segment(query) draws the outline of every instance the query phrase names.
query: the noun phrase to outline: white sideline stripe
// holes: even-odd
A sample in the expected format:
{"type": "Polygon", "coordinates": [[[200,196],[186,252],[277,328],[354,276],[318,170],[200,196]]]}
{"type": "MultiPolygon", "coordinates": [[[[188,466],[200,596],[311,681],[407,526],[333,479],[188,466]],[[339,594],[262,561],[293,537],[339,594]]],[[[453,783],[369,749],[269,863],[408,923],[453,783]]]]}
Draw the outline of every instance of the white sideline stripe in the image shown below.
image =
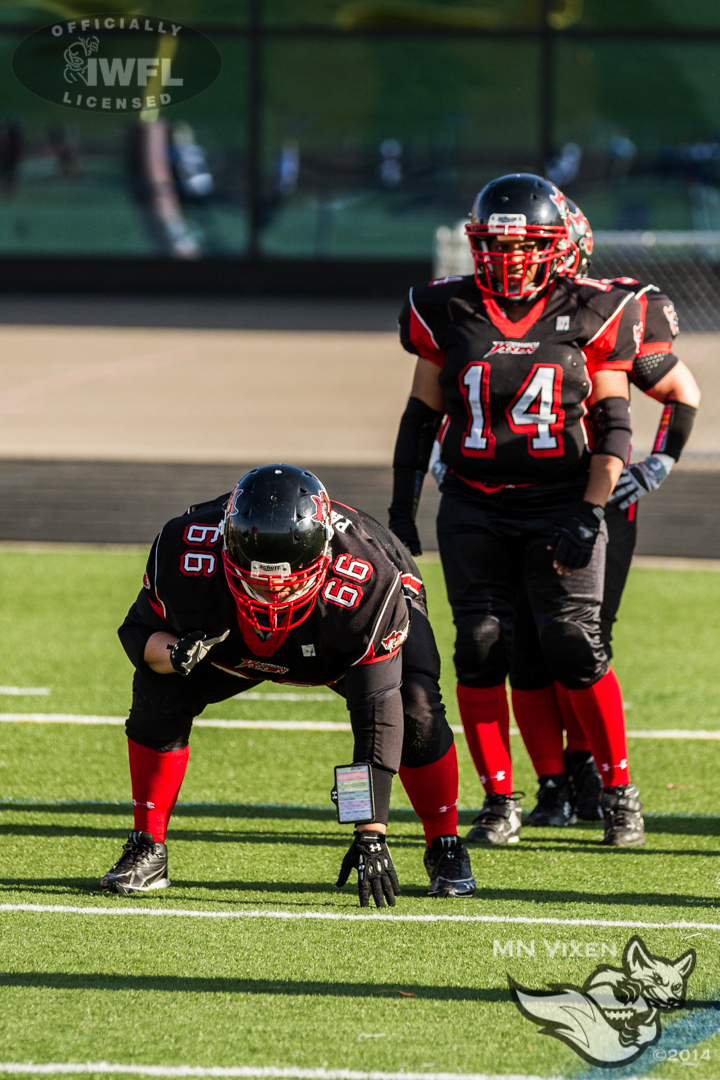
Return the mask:
{"type": "Polygon", "coordinates": [[[47,696],[51,693],[49,688],[25,688],[14,686],[0,686],[0,695],[11,696],[47,696]]]}
{"type": "Polygon", "coordinates": [[[0,1072],[50,1075],[54,1074],[115,1073],[130,1075],[169,1077],[187,1077],[272,1078],[276,1080],[562,1080],[558,1077],[541,1077],[525,1074],[492,1074],[423,1072],[389,1072],[373,1071],[369,1072],[345,1069],[306,1069],[291,1067],[259,1066],[213,1067],[110,1064],[106,1062],[92,1063],[80,1063],[17,1064],[0,1062],[0,1072]]]}
{"type": "MultiPolygon", "coordinates": [[[[350,731],[352,726],[348,723],[325,721],[198,719],[193,722],[196,727],[268,730],[325,731],[350,731]]],[[[53,723],[64,723],[82,725],[124,725],[127,718],[105,716],[53,713],[0,713],[0,722],[53,723]]],[[[720,730],[659,729],[646,731],[627,730],[627,738],[656,739],[720,740],[720,730]]],[[[464,733],[461,725],[450,725],[452,732],[459,734],[464,733]]],[[[258,699],[273,699],[273,695],[257,695],[258,699]]],[[[518,728],[510,727],[510,734],[519,735],[518,728]]],[[[277,698],[285,699],[281,694],[277,698]]]]}
{"type": "Polygon", "coordinates": [[[0,904],[0,912],[14,913],[19,912],[122,916],[188,917],[193,918],[230,919],[260,918],[264,919],[332,921],[447,922],[503,924],[575,926],[666,930],[677,929],[720,930],[720,922],[698,922],[681,920],[670,922],[647,922],[643,921],[494,915],[459,915],[437,914],[396,915],[377,911],[368,914],[331,912],[288,912],[253,910],[243,912],[161,908],[79,906],[20,903],[16,904],[0,904]]]}

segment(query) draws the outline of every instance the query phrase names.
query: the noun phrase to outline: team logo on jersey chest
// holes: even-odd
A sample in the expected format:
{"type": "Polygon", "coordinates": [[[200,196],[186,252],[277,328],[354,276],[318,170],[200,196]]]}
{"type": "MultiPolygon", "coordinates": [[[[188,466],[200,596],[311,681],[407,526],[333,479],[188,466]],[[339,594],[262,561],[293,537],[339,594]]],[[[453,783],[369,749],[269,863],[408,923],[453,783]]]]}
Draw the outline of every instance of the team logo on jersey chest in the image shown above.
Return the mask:
{"type": "Polygon", "coordinates": [[[500,341],[493,341],[491,349],[483,356],[487,357],[496,354],[502,354],[515,356],[533,354],[539,346],[540,342],[500,341]]]}
{"type": "Polygon", "coordinates": [[[555,327],[556,331],[565,331],[569,330],[570,320],[569,316],[565,315],[566,316],[556,316],[556,322],[555,327]]]}
{"type": "Polygon", "coordinates": [[[234,666],[237,670],[245,668],[251,668],[269,674],[283,674],[288,673],[290,669],[288,667],[263,661],[256,661],[249,659],[244,659],[234,666]]]}

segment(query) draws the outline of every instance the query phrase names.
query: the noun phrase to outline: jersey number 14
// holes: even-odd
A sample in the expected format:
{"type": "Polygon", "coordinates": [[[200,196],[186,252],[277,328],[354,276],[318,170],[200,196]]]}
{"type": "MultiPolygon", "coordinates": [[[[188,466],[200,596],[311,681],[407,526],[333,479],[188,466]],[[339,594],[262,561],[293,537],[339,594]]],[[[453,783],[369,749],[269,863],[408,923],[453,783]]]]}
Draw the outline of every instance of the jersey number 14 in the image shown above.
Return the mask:
{"type": "MultiPolygon", "coordinates": [[[[535,364],[515,396],[505,410],[507,421],[512,432],[527,435],[529,454],[534,457],[562,456],[564,452],[562,433],[564,414],[561,403],[562,367],[558,365],[535,364]]],[[[467,366],[461,376],[461,389],[471,417],[463,442],[463,451],[468,457],[494,457],[496,440],[491,428],[489,401],[490,363],[476,362],[467,366]]]]}

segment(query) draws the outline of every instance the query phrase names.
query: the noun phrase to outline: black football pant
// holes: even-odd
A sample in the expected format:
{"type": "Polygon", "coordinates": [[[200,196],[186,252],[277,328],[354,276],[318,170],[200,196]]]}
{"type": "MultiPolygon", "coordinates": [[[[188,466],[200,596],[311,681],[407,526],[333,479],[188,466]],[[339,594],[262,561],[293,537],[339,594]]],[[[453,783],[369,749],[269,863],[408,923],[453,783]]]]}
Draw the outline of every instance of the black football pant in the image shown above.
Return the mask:
{"type": "MultiPolygon", "coordinates": [[[[208,704],[224,700],[257,686],[256,682],[247,682],[214,667],[204,660],[186,677],[135,672],[131,710],[126,726],[127,736],[133,741],[161,752],[181,749],[188,745],[193,721],[208,704]]],[[[431,764],[443,757],[453,743],[453,735],[447,722],[439,688],[440,660],[427,614],[424,591],[412,601],[412,615],[410,633],[402,648],[402,695],[404,718],[400,764],[410,767],[431,764]]],[[[362,746],[374,743],[372,731],[354,731],[357,760],[370,760],[362,746]]],[[[344,696],[342,680],[329,688],[344,696]]],[[[396,759],[387,765],[394,772],[397,768],[397,756],[391,751],[389,756],[396,759]]]]}
{"type": "MultiPolygon", "coordinates": [[[[609,661],[612,656],[611,640],[613,627],[627,579],[637,539],[637,503],[628,510],[621,510],[611,504],[606,507],[606,522],[608,534],[603,597],[600,613],[600,625],[601,639],[609,661]]],[[[535,623],[525,589],[521,588],[516,609],[509,672],[511,685],[516,689],[525,690],[539,689],[549,685],[554,681],[545,663],[535,623]]]]}
{"type": "Polygon", "coordinates": [[[444,491],[438,515],[437,531],[447,590],[456,629],[455,666],[459,683],[469,687],[490,687],[505,683],[512,646],[515,611],[520,591],[524,587],[543,662],[553,680],[570,689],[583,689],[596,683],[607,671],[608,663],[600,633],[600,610],[603,594],[607,532],[603,523],[588,567],[562,578],[553,567],[553,536],[558,525],[571,514],[576,502],[538,507],[517,497],[481,496],[452,489],[444,491]]]}

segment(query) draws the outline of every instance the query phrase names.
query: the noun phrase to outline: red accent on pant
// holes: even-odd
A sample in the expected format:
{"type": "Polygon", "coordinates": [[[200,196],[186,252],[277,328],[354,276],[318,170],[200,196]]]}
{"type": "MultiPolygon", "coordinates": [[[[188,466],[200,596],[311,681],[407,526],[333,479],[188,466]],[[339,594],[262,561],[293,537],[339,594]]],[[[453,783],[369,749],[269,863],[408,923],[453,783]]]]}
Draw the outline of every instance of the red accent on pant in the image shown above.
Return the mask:
{"type": "Polygon", "coordinates": [[[486,793],[510,794],[513,789],[513,778],[509,736],[510,718],[505,683],[490,688],[474,688],[457,684],[457,699],[468,747],[486,793]]]}
{"type": "Polygon", "coordinates": [[[525,745],[538,777],[564,773],[563,744],[563,721],[557,702],[554,684],[544,688],[531,690],[512,689],[512,703],[514,715],[525,745]]]}
{"type": "Polygon", "coordinates": [[[141,745],[128,739],[135,830],[151,832],[156,842],[164,842],[171,815],[177,800],[186,770],[190,752],[189,747],[180,750],[163,753],[141,745]]]}
{"type": "Polygon", "coordinates": [[[399,776],[415,812],[421,819],[428,846],[436,836],[457,835],[458,769],[456,748],[454,742],[443,757],[431,764],[412,768],[401,766],[399,770],[399,776]]]}
{"type": "Polygon", "coordinates": [[[624,714],[621,688],[614,672],[609,668],[605,675],[594,685],[585,689],[568,691],[570,702],[587,735],[605,788],[629,783],[629,776],[624,714]]]}
{"type": "Polygon", "coordinates": [[[589,753],[591,749],[590,744],[570,702],[567,690],[558,683],[554,683],[558,705],[567,735],[567,747],[568,753],[576,752],[584,752],[589,753]]]}

